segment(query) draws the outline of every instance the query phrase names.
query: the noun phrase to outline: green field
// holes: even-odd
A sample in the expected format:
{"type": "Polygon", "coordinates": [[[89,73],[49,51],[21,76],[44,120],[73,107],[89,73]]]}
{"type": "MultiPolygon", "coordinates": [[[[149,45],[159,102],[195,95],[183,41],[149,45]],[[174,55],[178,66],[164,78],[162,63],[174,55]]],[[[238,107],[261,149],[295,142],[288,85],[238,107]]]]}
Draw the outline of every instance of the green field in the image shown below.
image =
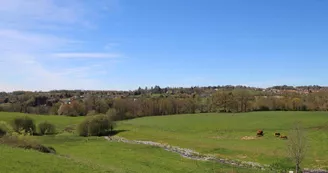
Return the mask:
{"type": "Polygon", "coordinates": [[[128,131],[118,134],[129,139],[149,140],[168,143],[170,144],[193,149],[200,152],[205,153],[215,154],[220,157],[250,161],[255,161],[260,163],[269,164],[277,160],[283,160],[287,157],[286,148],[286,141],[273,136],[274,132],[279,132],[288,136],[289,131],[295,121],[301,121],[306,130],[309,146],[306,159],[305,160],[303,166],[313,168],[328,168],[328,146],[326,145],[328,141],[328,112],[251,112],[253,113],[229,114],[207,114],[185,115],[180,115],[156,117],[151,117],[129,120],[121,122],[119,128],[128,131]],[[263,129],[265,134],[264,137],[251,140],[241,140],[246,136],[256,136],[256,130],[263,129]]]}
{"type": "MultiPolygon", "coordinates": [[[[78,118],[59,116],[46,116],[30,115],[38,123],[46,120],[57,125],[58,130],[60,134],[53,136],[34,136],[32,139],[36,140],[45,145],[54,147],[58,151],[56,155],[42,153],[31,150],[26,150],[0,145],[0,160],[0,172],[20,172],[22,173],[27,171],[34,172],[93,172],[134,173],[173,172],[196,172],[243,172],[247,173],[258,172],[262,172],[253,169],[237,168],[230,166],[201,161],[196,161],[183,158],[179,155],[174,153],[168,152],[160,148],[143,145],[127,144],[123,143],[111,142],[106,141],[103,137],[92,137],[88,138],[80,137],[73,133],[62,132],[66,127],[78,124],[85,117],[76,117],[78,118]]],[[[0,120],[10,122],[13,118],[23,114],[15,113],[0,113],[0,120]]]]}
{"type": "MultiPolygon", "coordinates": [[[[328,168],[328,124],[328,113],[324,112],[252,112],[254,113],[228,114],[207,114],[179,115],[142,118],[118,122],[117,129],[123,131],[117,136],[133,139],[153,141],[193,149],[204,154],[214,154],[219,157],[237,160],[253,161],[265,164],[270,164],[276,161],[285,161],[287,156],[286,151],[286,141],[275,137],[273,132],[279,132],[288,136],[288,132],[295,120],[302,121],[307,133],[310,146],[303,166],[309,168],[328,168]],[[263,129],[265,133],[264,137],[248,140],[242,140],[244,136],[255,137],[257,129],[263,129]]],[[[61,132],[68,126],[72,127],[82,121],[84,117],[45,116],[31,115],[37,123],[46,120],[55,124],[60,134],[54,136],[32,137],[45,145],[52,146],[57,150],[57,154],[53,155],[19,149],[15,149],[0,145],[1,156],[0,172],[25,172],[23,168],[27,166],[30,171],[37,172],[119,172],[229,172],[257,172],[252,169],[236,168],[226,165],[215,164],[210,162],[196,161],[183,158],[177,154],[171,153],[159,148],[151,146],[109,142],[100,137],[82,138],[73,133],[61,132]]],[[[0,120],[10,122],[15,116],[22,115],[18,113],[0,113],[0,120]]]]}

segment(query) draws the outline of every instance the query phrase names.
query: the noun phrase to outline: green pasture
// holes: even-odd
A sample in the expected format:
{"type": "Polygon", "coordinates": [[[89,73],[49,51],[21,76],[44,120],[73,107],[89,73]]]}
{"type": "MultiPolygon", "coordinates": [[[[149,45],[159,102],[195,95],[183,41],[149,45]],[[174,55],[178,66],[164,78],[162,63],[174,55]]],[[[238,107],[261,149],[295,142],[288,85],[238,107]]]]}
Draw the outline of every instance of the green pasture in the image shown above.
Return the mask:
{"type": "MultiPolygon", "coordinates": [[[[58,154],[47,154],[31,150],[26,150],[0,145],[0,172],[15,172],[19,173],[28,172],[47,172],[51,173],[68,172],[102,172],[125,173],[141,173],[166,172],[197,173],[202,172],[206,173],[221,172],[243,172],[247,173],[262,172],[257,170],[251,169],[240,168],[208,162],[191,160],[183,158],[177,154],[168,152],[160,148],[142,145],[127,144],[107,141],[101,137],[92,137],[88,138],[80,137],[74,133],[62,132],[66,127],[74,126],[80,122],[85,117],[46,116],[29,115],[35,120],[36,124],[45,120],[54,123],[57,127],[59,134],[51,136],[33,136],[30,140],[35,140],[47,146],[53,146],[56,150],[58,154]]],[[[14,117],[23,115],[18,113],[2,113],[0,115],[0,121],[5,121],[10,122],[14,117]]]]}
{"type": "Polygon", "coordinates": [[[251,113],[229,114],[203,114],[181,115],[154,117],[150,117],[128,120],[120,122],[118,128],[126,131],[118,134],[129,139],[150,140],[193,149],[202,153],[215,154],[219,157],[260,162],[258,163],[270,164],[276,161],[287,159],[286,141],[275,137],[273,133],[278,132],[288,136],[289,131],[295,121],[300,121],[303,125],[308,138],[309,145],[306,158],[304,162],[303,166],[317,168],[328,168],[328,112],[253,112],[251,113]],[[265,136],[260,138],[255,138],[257,130],[264,130],[265,136]],[[249,140],[243,140],[246,136],[249,140]]]}
{"type": "MultiPolygon", "coordinates": [[[[251,113],[229,114],[199,114],[146,117],[118,122],[117,130],[122,131],[116,135],[127,138],[160,142],[195,150],[204,154],[214,154],[219,157],[237,160],[252,161],[264,164],[271,164],[275,162],[286,162],[287,155],[286,148],[286,141],[274,136],[275,131],[288,136],[290,129],[295,121],[301,121],[308,137],[309,148],[303,166],[310,168],[328,168],[328,120],[328,113],[324,112],[253,112],[251,113]],[[264,130],[264,137],[256,138],[256,130],[264,130]]],[[[59,133],[53,136],[31,137],[45,145],[54,147],[57,151],[56,155],[45,154],[40,152],[23,150],[0,145],[0,160],[0,172],[24,172],[27,166],[29,171],[38,172],[81,172],[113,172],[117,173],[130,172],[244,172],[257,172],[253,169],[235,168],[230,166],[200,161],[195,161],[183,158],[177,154],[171,153],[156,147],[110,142],[101,137],[92,137],[88,138],[80,137],[75,133],[62,132],[68,127],[74,127],[85,118],[83,117],[28,115],[35,120],[36,124],[43,121],[47,121],[55,124],[59,133]]],[[[10,122],[13,118],[23,114],[0,112],[0,121],[10,122]]]]}

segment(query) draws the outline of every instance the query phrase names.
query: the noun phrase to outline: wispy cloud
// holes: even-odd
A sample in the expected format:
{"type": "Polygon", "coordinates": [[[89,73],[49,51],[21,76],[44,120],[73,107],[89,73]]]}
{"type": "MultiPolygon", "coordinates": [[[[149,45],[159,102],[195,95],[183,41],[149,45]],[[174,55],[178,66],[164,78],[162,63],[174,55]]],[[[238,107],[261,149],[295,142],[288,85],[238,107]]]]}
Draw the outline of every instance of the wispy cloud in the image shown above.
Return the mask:
{"type": "Polygon", "coordinates": [[[25,54],[6,54],[10,59],[6,61],[6,65],[2,66],[2,71],[7,72],[2,79],[0,85],[0,90],[5,89],[6,91],[10,91],[18,89],[33,90],[41,90],[64,89],[93,89],[104,86],[103,82],[97,78],[93,78],[94,75],[98,75],[103,74],[103,68],[96,66],[91,66],[93,65],[82,67],[78,66],[76,67],[53,69],[49,69],[42,63],[32,59],[38,59],[37,55],[29,54],[25,54]]]}
{"type": "Polygon", "coordinates": [[[103,46],[101,49],[86,53],[81,51],[87,46],[83,37],[75,34],[68,34],[66,29],[62,30],[62,28],[72,28],[72,30],[90,29],[90,25],[94,25],[92,13],[104,7],[101,6],[93,8],[89,8],[83,1],[73,0],[68,1],[64,0],[35,0],[31,1],[21,0],[0,0],[0,56],[1,70],[7,74],[1,78],[0,85],[0,91],[27,90],[75,89],[102,89],[107,86],[99,77],[108,73],[107,68],[103,68],[101,64],[108,63],[112,63],[106,59],[123,57],[120,53],[102,52],[103,46]],[[87,65],[82,59],[92,59],[94,65],[87,65]],[[69,50],[74,52],[66,52],[69,50]],[[51,30],[56,27],[56,30],[51,30]]]}
{"type": "Polygon", "coordinates": [[[77,53],[59,53],[53,54],[54,57],[63,58],[118,58],[123,56],[121,54],[105,53],[81,53],[75,52],[77,53]]]}
{"type": "Polygon", "coordinates": [[[0,28],[0,50],[3,52],[21,53],[22,52],[38,52],[48,50],[48,51],[52,51],[58,48],[74,44],[74,42],[75,41],[49,34],[40,34],[31,32],[23,31],[12,29],[4,29],[0,28]]]}
{"type": "Polygon", "coordinates": [[[104,48],[106,50],[111,50],[111,49],[120,45],[119,43],[109,43],[105,45],[104,48]]]}
{"type": "Polygon", "coordinates": [[[2,22],[6,22],[12,24],[24,26],[32,26],[37,24],[38,26],[42,24],[49,24],[53,25],[58,24],[72,24],[83,23],[86,13],[85,8],[81,2],[81,1],[72,0],[68,1],[64,0],[35,0],[31,1],[21,0],[0,0],[1,5],[0,8],[0,18],[2,22]],[[20,20],[24,18],[26,20],[20,20]]]}

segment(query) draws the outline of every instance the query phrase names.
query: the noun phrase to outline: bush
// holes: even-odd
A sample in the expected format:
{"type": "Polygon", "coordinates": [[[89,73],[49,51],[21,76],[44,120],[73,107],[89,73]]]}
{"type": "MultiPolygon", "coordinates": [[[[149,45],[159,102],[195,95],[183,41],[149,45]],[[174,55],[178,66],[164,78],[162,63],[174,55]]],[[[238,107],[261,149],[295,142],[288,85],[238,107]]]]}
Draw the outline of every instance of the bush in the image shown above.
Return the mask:
{"type": "Polygon", "coordinates": [[[0,121],[0,137],[4,136],[5,135],[11,134],[13,131],[12,127],[6,122],[2,121],[0,121]]]}
{"type": "Polygon", "coordinates": [[[41,135],[54,134],[55,134],[56,130],[55,125],[50,123],[46,121],[41,123],[38,125],[38,128],[41,135]]]}
{"type": "Polygon", "coordinates": [[[271,164],[269,165],[269,169],[278,173],[283,173],[287,172],[291,170],[294,170],[295,168],[293,164],[290,159],[279,159],[281,160],[276,160],[271,164]]]}
{"type": "Polygon", "coordinates": [[[23,132],[26,133],[34,134],[35,132],[36,127],[34,121],[34,120],[29,117],[25,116],[21,116],[23,117],[18,117],[13,120],[13,126],[12,124],[14,131],[15,131],[19,133],[23,132]]]}
{"type": "Polygon", "coordinates": [[[91,116],[86,118],[84,121],[79,124],[78,128],[78,132],[80,136],[100,136],[107,135],[112,131],[114,127],[114,123],[108,116],[104,115],[94,115],[96,116],[91,116]]]}

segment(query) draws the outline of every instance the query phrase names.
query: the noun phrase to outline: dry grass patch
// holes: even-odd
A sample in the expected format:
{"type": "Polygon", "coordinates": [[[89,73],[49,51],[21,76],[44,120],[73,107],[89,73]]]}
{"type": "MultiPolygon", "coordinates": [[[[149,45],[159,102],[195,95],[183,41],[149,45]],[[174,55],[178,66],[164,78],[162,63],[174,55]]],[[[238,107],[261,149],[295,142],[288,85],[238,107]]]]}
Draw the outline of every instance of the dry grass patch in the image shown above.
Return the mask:
{"type": "Polygon", "coordinates": [[[240,139],[242,140],[254,140],[259,138],[255,136],[254,136],[245,136],[240,139]]]}

